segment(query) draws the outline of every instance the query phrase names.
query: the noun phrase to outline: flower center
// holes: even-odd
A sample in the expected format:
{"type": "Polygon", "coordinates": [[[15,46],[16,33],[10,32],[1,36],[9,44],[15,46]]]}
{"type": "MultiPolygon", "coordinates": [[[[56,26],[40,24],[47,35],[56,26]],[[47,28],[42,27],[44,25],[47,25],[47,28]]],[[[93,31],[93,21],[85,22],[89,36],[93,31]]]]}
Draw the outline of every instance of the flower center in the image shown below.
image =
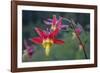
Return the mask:
{"type": "Polygon", "coordinates": [[[46,48],[50,49],[52,46],[53,45],[53,41],[52,40],[47,38],[48,39],[43,40],[42,45],[45,49],[46,48]]]}
{"type": "Polygon", "coordinates": [[[48,39],[43,40],[42,45],[45,50],[46,55],[48,56],[50,51],[51,46],[52,48],[53,42],[51,39],[47,38],[48,39]]]}

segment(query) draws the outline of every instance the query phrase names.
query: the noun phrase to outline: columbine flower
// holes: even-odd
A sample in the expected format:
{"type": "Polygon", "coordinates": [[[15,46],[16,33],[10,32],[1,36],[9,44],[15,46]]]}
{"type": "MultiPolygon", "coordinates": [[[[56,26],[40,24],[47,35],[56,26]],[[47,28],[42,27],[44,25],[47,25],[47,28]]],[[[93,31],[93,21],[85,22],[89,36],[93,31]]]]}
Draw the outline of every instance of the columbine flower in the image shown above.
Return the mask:
{"type": "Polygon", "coordinates": [[[23,56],[27,56],[26,55],[30,58],[31,58],[34,52],[34,49],[35,47],[31,45],[30,47],[25,39],[24,41],[24,45],[26,49],[25,48],[23,56]]]}
{"type": "Polygon", "coordinates": [[[44,31],[40,30],[42,29],[36,28],[35,29],[37,33],[38,33],[39,37],[36,37],[32,38],[32,41],[37,44],[41,44],[45,50],[46,56],[48,56],[50,51],[50,47],[51,48],[53,44],[63,44],[65,42],[61,40],[59,40],[55,38],[59,31],[59,29],[56,29],[52,32],[48,33],[44,31]]]}
{"type": "Polygon", "coordinates": [[[65,28],[63,29],[68,28],[68,25],[63,25],[62,22],[62,17],[59,17],[59,20],[57,20],[56,15],[53,15],[53,19],[49,19],[46,21],[45,19],[44,22],[45,24],[50,25],[51,25],[51,30],[53,30],[53,31],[57,28],[61,30],[61,29],[65,28]]]}

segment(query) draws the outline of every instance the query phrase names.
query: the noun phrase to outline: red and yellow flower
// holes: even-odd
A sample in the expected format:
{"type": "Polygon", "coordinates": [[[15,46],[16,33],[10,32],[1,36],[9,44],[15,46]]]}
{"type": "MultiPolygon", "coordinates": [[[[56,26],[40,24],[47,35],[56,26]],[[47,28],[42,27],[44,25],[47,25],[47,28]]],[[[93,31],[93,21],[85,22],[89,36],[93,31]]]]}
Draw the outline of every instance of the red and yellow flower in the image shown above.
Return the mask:
{"type": "Polygon", "coordinates": [[[59,31],[59,29],[55,29],[55,30],[49,33],[47,33],[44,31],[38,28],[35,28],[36,32],[38,33],[39,37],[36,37],[32,38],[32,40],[34,43],[42,45],[45,50],[46,56],[48,56],[50,51],[50,49],[53,45],[54,44],[60,44],[60,45],[64,43],[64,41],[62,40],[57,39],[56,37],[59,31]]]}

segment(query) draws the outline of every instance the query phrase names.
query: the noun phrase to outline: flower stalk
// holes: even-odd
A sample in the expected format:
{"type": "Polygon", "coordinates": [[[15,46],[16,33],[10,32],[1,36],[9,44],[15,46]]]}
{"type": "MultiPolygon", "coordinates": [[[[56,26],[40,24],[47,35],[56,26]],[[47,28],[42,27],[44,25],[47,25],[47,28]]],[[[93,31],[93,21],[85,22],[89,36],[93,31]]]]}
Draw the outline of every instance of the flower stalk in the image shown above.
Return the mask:
{"type": "Polygon", "coordinates": [[[74,31],[79,41],[79,42],[82,46],[84,54],[86,59],[88,59],[85,49],[85,46],[81,40],[79,35],[75,30],[75,26],[73,25],[76,25],[74,21],[71,19],[72,24],[71,24],[74,31]]]}
{"type": "Polygon", "coordinates": [[[75,30],[75,25],[76,25],[73,19],[70,20],[66,18],[63,19],[67,21],[70,23],[71,23],[71,25],[75,33],[77,38],[78,38],[79,42],[82,47],[84,54],[85,58],[88,59],[85,49],[85,46],[81,40],[79,35],[75,30]]]}

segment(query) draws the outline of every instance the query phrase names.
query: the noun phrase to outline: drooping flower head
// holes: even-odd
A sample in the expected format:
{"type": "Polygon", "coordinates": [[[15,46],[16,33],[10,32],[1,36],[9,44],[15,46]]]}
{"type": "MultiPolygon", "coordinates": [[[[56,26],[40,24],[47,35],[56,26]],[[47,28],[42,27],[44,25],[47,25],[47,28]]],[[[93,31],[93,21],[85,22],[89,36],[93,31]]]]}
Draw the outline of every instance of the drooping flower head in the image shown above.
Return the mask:
{"type": "Polygon", "coordinates": [[[55,29],[55,30],[49,33],[47,33],[44,31],[38,28],[35,28],[36,32],[38,33],[39,37],[36,37],[32,38],[32,40],[34,43],[42,45],[45,50],[46,56],[48,56],[50,51],[50,49],[53,45],[54,44],[60,44],[60,45],[64,43],[65,42],[56,38],[56,37],[59,31],[59,29],[55,29]]]}
{"type": "Polygon", "coordinates": [[[34,52],[34,49],[35,47],[31,45],[28,45],[28,43],[25,39],[24,41],[24,45],[25,47],[24,54],[28,55],[29,58],[31,58],[34,52]]]}

